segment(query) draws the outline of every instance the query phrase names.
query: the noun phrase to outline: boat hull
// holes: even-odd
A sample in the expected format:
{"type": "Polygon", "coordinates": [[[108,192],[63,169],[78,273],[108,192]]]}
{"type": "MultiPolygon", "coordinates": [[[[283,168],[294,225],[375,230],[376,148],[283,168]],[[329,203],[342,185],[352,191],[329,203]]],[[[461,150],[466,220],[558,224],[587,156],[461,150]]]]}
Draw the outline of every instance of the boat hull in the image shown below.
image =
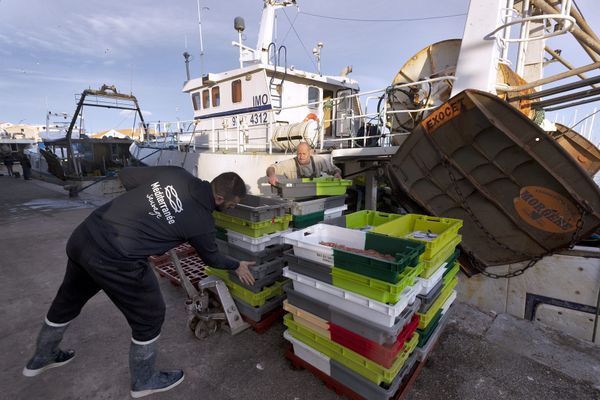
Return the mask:
{"type": "Polygon", "coordinates": [[[450,99],[422,122],[406,140],[392,159],[387,171],[390,183],[399,196],[410,197],[413,206],[434,215],[464,219],[462,248],[474,267],[495,266],[538,258],[569,246],[575,238],[584,237],[597,229],[600,224],[600,190],[587,173],[560,145],[519,111],[495,96],[484,92],[467,90],[450,99]]]}

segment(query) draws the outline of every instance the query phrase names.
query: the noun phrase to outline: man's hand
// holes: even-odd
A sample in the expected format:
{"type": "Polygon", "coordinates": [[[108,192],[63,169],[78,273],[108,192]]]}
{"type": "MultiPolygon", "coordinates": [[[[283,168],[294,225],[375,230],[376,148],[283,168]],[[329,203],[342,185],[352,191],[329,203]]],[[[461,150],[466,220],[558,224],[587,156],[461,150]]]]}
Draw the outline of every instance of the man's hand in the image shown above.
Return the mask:
{"type": "Polygon", "coordinates": [[[276,175],[266,177],[268,178],[268,182],[273,186],[278,184],[279,182],[276,176],[276,175]]]}
{"type": "Polygon", "coordinates": [[[338,170],[338,172],[335,172],[334,177],[340,179],[342,178],[341,174],[338,170]]]}
{"type": "Polygon", "coordinates": [[[255,280],[251,272],[250,273],[249,267],[255,265],[255,262],[245,261],[239,261],[239,267],[235,271],[236,274],[243,283],[249,286],[254,284],[255,280]]]}

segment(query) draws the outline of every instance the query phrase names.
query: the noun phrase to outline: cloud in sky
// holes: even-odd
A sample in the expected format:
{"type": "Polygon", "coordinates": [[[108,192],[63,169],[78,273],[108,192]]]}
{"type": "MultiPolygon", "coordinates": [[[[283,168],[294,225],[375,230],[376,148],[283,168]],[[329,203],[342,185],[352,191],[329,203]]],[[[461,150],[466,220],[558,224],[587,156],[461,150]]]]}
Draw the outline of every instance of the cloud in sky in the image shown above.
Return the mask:
{"type": "MultiPolygon", "coordinates": [[[[142,108],[150,112],[147,116],[157,120],[191,119],[191,100],[180,91],[186,74],[182,55],[186,45],[193,58],[190,66],[193,78],[200,74],[198,19],[196,0],[184,0],[167,2],[155,0],[104,1],[96,0],[1,0],[0,8],[3,21],[0,25],[0,120],[41,122],[48,109],[71,112],[75,110],[75,95],[87,88],[97,89],[103,84],[115,85],[120,91],[136,95],[142,108]]],[[[462,14],[468,10],[469,0],[424,0],[417,2],[382,0],[349,0],[343,1],[298,0],[298,8],[286,8],[284,13],[278,13],[277,41],[288,48],[287,65],[310,71],[316,70],[311,48],[319,41],[325,44],[322,53],[322,69],[325,74],[338,74],[345,65],[353,65],[353,76],[365,91],[388,86],[401,66],[414,54],[427,45],[440,40],[463,36],[465,16],[415,22],[370,22],[348,21],[317,17],[309,14],[346,18],[377,20],[462,14]]],[[[255,47],[263,0],[202,0],[202,25],[205,54],[204,60],[205,72],[219,72],[238,67],[237,50],[230,45],[238,36],[233,27],[233,17],[242,16],[246,20],[245,45],[255,47]]],[[[578,0],[579,4],[592,27],[600,28],[600,5],[594,0],[578,0]]],[[[88,129],[104,130],[115,127],[123,117],[117,114],[113,119],[103,118],[97,123],[88,120],[88,129]]],[[[580,66],[587,63],[589,59],[582,57],[573,63],[580,66]]]]}

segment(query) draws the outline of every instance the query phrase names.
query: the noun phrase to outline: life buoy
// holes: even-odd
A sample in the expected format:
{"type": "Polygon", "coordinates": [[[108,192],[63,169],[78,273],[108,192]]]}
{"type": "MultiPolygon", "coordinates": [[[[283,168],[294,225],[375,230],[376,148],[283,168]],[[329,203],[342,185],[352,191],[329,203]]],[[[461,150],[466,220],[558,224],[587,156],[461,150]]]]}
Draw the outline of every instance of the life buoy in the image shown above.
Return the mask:
{"type": "Polygon", "coordinates": [[[313,120],[317,122],[318,123],[320,123],[320,120],[318,116],[314,113],[310,113],[305,117],[304,122],[310,121],[308,120],[313,120]]]}

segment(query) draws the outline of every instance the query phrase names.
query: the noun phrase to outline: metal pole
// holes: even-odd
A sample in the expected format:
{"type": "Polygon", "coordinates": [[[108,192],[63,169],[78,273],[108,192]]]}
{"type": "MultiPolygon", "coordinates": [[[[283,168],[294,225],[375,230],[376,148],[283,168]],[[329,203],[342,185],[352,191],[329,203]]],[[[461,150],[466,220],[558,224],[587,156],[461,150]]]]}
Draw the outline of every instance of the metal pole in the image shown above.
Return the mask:
{"type": "MultiPolygon", "coordinates": [[[[525,60],[525,55],[527,51],[527,41],[520,41],[518,47],[516,66],[516,72],[519,76],[523,76],[525,60]]],[[[520,37],[522,39],[527,39],[529,36],[529,32],[530,22],[526,21],[525,23],[521,24],[520,37]]],[[[529,0],[524,0],[522,4],[522,13],[523,18],[529,17],[529,0]]]]}
{"type": "MultiPolygon", "coordinates": [[[[577,27],[575,25],[571,31],[571,32],[574,37],[583,45],[587,46],[597,54],[600,54],[600,42],[589,35],[577,27]]],[[[552,14],[560,14],[560,11],[559,11],[551,5],[547,4],[545,0],[531,0],[531,3],[541,10],[545,13],[552,14]]]]}
{"type": "Polygon", "coordinates": [[[499,87],[496,89],[500,92],[516,92],[521,91],[545,84],[557,81],[562,79],[580,74],[591,70],[600,68],[600,62],[596,62],[591,64],[558,74],[545,78],[537,80],[527,84],[517,86],[499,87]]]}
{"type": "MultiPolygon", "coordinates": [[[[573,70],[575,67],[570,63],[566,60],[559,54],[547,46],[545,46],[544,50],[548,53],[555,59],[570,70],[573,70]]],[[[587,79],[587,76],[584,74],[578,74],[576,75],[582,79],[587,79]]],[[[596,87],[596,85],[591,85],[592,87],[596,87]]]]}
{"type": "Polygon", "coordinates": [[[201,79],[204,75],[204,53],[203,40],[202,29],[201,10],[207,7],[201,7],[200,4],[200,0],[197,0],[198,23],[199,28],[200,50],[201,75],[201,79]]]}

